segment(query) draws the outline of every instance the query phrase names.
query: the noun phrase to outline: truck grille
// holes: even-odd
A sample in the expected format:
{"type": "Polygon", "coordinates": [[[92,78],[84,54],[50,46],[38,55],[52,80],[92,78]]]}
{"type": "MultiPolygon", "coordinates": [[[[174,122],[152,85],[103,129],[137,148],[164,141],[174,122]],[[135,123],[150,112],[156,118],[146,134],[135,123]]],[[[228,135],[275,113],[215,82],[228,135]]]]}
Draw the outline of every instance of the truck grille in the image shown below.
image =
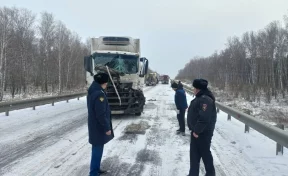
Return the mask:
{"type": "Polygon", "coordinates": [[[110,109],[113,111],[119,111],[121,110],[127,112],[142,112],[145,101],[145,97],[144,97],[143,93],[138,90],[136,90],[132,89],[132,83],[123,83],[116,86],[120,97],[121,99],[121,106],[117,95],[115,90],[113,86],[111,86],[111,85],[107,87],[107,92],[106,92],[109,105],[110,105],[110,109]]]}

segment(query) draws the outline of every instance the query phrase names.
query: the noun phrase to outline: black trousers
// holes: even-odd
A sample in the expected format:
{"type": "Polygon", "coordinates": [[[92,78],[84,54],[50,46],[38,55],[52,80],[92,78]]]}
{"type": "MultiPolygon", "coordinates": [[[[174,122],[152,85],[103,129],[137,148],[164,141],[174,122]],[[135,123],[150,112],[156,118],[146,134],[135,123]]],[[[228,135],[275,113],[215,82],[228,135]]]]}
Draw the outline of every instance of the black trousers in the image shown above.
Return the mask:
{"type": "Polygon", "coordinates": [[[177,115],[178,123],[179,121],[180,132],[185,132],[185,114],[186,110],[184,109],[180,109],[179,111],[181,112],[178,114],[177,115]]]}
{"type": "Polygon", "coordinates": [[[190,169],[189,176],[199,176],[200,159],[202,158],[205,167],[206,173],[206,175],[204,176],[215,176],[215,170],[213,162],[213,157],[210,150],[211,142],[213,134],[214,128],[213,130],[200,134],[198,138],[195,138],[193,135],[193,131],[191,134],[190,153],[190,169]]]}

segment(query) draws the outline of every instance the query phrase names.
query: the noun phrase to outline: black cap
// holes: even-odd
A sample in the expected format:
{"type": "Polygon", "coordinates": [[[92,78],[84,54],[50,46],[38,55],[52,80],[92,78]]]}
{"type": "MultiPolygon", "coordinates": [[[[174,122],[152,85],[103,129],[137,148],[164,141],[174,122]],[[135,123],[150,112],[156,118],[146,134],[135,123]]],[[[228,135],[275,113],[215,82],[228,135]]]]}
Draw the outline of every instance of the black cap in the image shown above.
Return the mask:
{"type": "Polygon", "coordinates": [[[204,90],[202,89],[207,89],[208,83],[208,81],[204,79],[195,79],[193,82],[193,86],[194,88],[204,90]]]}
{"type": "Polygon", "coordinates": [[[173,88],[178,88],[178,84],[175,82],[173,82],[171,86],[173,88]]]}
{"type": "Polygon", "coordinates": [[[109,75],[105,73],[99,73],[95,75],[94,76],[94,81],[100,84],[108,83],[109,79],[109,75]]]}

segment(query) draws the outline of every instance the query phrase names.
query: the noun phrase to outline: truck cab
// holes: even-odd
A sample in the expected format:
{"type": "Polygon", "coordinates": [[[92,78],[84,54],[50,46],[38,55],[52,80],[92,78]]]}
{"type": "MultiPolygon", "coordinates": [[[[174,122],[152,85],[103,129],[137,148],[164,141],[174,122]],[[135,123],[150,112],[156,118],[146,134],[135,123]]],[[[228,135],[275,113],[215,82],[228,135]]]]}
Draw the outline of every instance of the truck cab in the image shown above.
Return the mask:
{"type": "Polygon", "coordinates": [[[93,77],[96,73],[101,72],[107,72],[110,76],[110,80],[108,84],[106,92],[107,94],[108,102],[110,106],[112,114],[133,114],[140,115],[142,114],[145,102],[145,99],[143,91],[144,81],[144,77],[148,70],[148,60],[144,57],[140,57],[140,40],[129,37],[117,37],[105,36],[107,37],[91,38],[91,55],[84,58],[84,62],[86,73],[86,79],[87,87],[89,87],[93,81],[93,77]]]}

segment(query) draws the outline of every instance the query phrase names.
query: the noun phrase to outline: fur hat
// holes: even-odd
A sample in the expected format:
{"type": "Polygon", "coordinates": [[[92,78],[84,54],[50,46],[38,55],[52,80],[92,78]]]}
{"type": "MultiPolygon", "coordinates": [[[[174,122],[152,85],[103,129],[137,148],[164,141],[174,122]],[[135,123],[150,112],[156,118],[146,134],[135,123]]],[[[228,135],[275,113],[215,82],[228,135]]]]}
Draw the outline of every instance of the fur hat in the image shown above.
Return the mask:
{"type": "Polygon", "coordinates": [[[208,81],[204,79],[195,79],[193,82],[193,86],[194,88],[203,90],[204,88],[204,90],[207,89],[208,85],[208,81]]]}
{"type": "Polygon", "coordinates": [[[108,82],[109,80],[109,75],[105,73],[99,73],[95,75],[94,76],[94,81],[100,84],[103,84],[108,82]]]}
{"type": "Polygon", "coordinates": [[[178,88],[178,84],[175,82],[173,82],[171,86],[173,88],[178,88]]]}

